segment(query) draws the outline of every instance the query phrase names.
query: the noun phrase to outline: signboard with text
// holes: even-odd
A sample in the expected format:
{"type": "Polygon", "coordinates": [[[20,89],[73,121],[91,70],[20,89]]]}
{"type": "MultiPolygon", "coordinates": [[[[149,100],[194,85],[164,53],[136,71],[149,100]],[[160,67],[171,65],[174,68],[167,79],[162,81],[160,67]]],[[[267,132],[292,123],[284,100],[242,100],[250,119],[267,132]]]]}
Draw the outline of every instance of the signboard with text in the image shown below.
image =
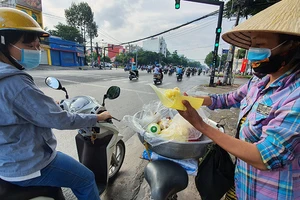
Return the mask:
{"type": "Polygon", "coordinates": [[[16,0],[16,4],[21,6],[35,10],[42,11],[42,4],[41,0],[16,0]]]}

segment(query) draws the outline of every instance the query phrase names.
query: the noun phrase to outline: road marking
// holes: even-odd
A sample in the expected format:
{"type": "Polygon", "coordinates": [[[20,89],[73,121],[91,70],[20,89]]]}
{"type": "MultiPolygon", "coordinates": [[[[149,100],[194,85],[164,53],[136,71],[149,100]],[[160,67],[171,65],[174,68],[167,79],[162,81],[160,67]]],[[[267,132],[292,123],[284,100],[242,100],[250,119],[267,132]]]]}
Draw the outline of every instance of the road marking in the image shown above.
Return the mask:
{"type": "MultiPolygon", "coordinates": [[[[86,83],[80,82],[64,79],[58,79],[65,82],[67,82],[76,84],[80,84],[90,86],[102,88],[106,88],[107,90],[107,86],[98,85],[96,84],[86,83]]],[[[151,95],[157,95],[153,92],[147,92],[136,90],[124,88],[119,87],[122,89],[120,90],[123,90],[131,92],[146,94],[151,95]]],[[[33,76],[39,78],[43,78],[43,79],[46,77],[42,76],[33,76]]]]}

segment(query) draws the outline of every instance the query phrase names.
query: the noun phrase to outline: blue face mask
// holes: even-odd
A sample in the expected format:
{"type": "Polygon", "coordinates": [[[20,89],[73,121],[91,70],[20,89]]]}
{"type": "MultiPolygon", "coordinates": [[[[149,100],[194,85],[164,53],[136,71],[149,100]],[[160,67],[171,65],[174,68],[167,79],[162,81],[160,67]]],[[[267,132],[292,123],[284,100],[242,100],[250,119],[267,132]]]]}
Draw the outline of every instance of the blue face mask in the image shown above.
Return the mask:
{"type": "Polygon", "coordinates": [[[280,44],[272,49],[266,48],[258,48],[250,47],[248,53],[248,60],[252,61],[250,62],[260,61],[264,60],[270,57],[271,56],[271,52],[285,43],[287,41],[284,41],[284,42],[280,44]]]}
{"type": "Polygon", "coordinates": [[[21,60],[17,62],[21,65],[26,69],[32,69],[38,67],[40,63],[41,59],[41,51],[39,50],[35,50],[21,49],[16,46],[11,44],[14,47],[20,50],[21,52],[21,60]]]}

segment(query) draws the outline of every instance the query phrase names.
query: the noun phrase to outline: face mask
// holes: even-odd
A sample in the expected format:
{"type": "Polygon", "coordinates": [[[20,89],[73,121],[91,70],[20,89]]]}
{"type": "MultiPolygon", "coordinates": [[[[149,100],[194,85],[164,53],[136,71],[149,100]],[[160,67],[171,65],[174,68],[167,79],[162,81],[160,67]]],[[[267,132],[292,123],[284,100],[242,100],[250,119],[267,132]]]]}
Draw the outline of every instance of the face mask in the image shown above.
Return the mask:
{"type": "Polygon", "coordinates": [[[17,62],[21,65],[26,69],[32,69],[38,67],[40,63],[41,59],[41,51],[39,50],[35,50],[21,49],[16,46],[11,44],[14,47],[20,50],[21,52],[21,60],[17,62]]]}
{"type": "Polygon", "coordinates": [[[262,61],[270,57],[271,56],[271,52],[284,44],[287,41],[285,41],[283,42],[277,46],[272,49],[266,48],[258,48],[250,47],[248,53],[248,60],[252,61],[250,62],[257,61],[262,61]]]}
{"type": "Polygon", "coordinates": [[[263,74],[263,75],[270,74],[276,72],[282,67],[282,62],[283,64],[285,60],[285,56],[281,55],[281,54],[273,56],[271,56],[271,52],[285,43],[287,41],[285,41],[272,49],[264,48],[254,48],[250,47],[249,50],[248,54],[248,58],[251,62],[251,65],[255,73],[260,75],[263,74]]]}

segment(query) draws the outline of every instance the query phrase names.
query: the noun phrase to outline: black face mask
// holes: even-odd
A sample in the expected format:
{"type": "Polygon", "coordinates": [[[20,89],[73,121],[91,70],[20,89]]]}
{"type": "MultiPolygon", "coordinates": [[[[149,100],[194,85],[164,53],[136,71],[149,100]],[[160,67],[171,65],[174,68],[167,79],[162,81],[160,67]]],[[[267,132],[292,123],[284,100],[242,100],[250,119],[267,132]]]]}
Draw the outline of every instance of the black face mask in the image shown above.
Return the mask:
{"type": "MultiPolygon", "coordinates": [[[[286,56],[279,55],[275,55],[268,58],[268,61],[260,62],[255,64],[260,66],[254,67],[256,68],[252,67],[255,73],[262,74],[270,74],[276,72],[283,66],[286,59],[286,56]]],[[[253,63],[252,64],[253,66],[253,63]]]]}

